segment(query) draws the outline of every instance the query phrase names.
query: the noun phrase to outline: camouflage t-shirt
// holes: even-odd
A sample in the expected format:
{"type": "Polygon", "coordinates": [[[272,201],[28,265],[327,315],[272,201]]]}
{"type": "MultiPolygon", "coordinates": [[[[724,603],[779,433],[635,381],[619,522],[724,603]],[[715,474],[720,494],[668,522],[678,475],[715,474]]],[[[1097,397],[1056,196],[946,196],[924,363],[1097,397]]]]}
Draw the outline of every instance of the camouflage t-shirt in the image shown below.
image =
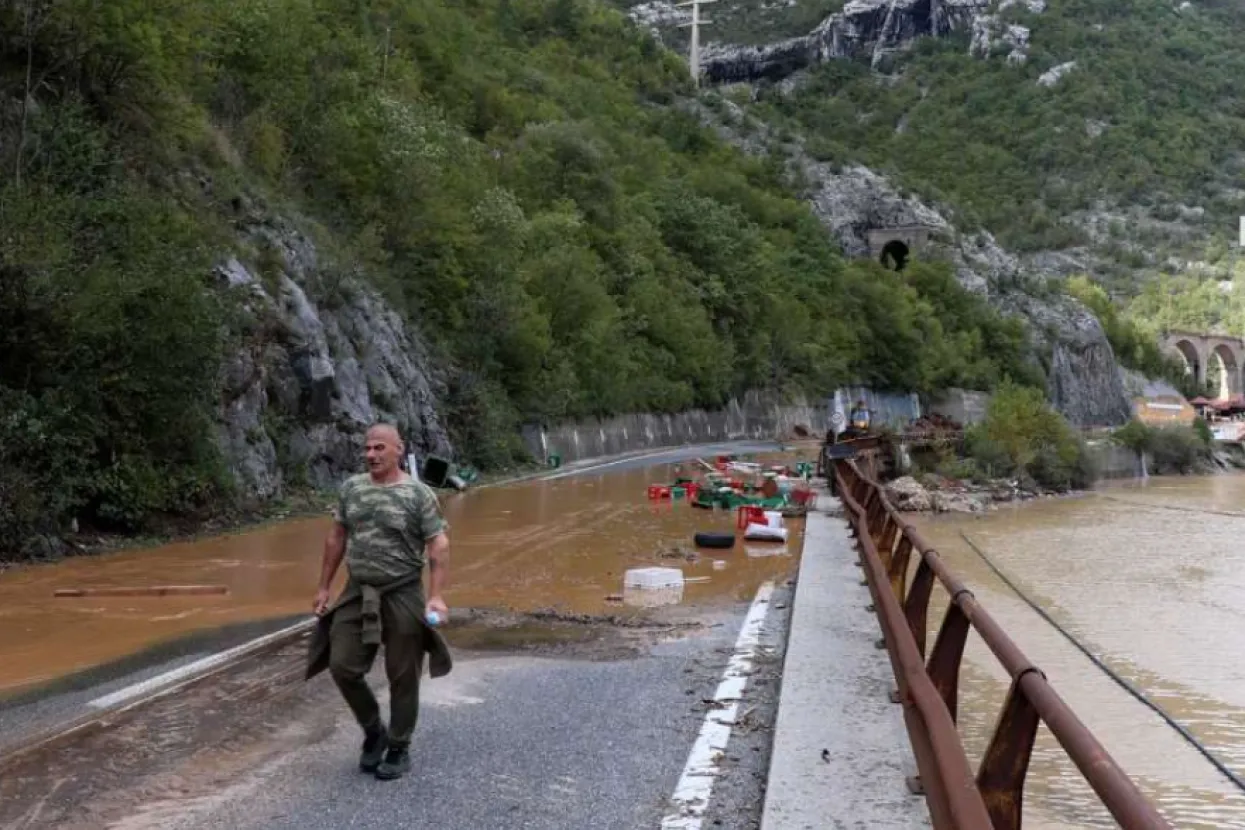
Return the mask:
{"type": "Polygon", "coordinates": [[[383,584],[422,569],[425,563],[425,542],[448,529],[436,496],[427,485],[410,477],[391,485],[376,485],[366,473],[350,477],[342,486],[332,517],[347,529],[346,563],[351,577],[363,584],[383,584]]]}

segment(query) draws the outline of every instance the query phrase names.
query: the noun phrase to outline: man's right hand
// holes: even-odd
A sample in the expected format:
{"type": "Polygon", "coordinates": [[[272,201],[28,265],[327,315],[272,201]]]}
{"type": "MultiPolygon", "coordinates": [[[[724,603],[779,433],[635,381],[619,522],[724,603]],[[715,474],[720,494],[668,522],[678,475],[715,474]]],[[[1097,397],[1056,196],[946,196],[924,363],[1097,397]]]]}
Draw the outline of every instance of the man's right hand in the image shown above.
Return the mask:
{"type": "Polygon", "coordinates": [[[313,612],[318,616],[322,615],[328,607],[330,600],[330,592],[328,588],[319,588],[313,602],[313,612]]]}

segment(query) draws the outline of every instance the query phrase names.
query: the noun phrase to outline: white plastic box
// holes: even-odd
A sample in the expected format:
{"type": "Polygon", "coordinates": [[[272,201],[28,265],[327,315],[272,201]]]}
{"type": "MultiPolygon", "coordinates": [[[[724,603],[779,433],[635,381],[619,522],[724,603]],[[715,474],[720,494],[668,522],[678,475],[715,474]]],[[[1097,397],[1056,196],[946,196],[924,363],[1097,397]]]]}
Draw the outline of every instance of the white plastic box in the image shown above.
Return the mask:
{"type": "Polygon", "coordinates": [[[655,567],[628,569],[624,577],[624,587],[629,589],[654,590],[677,588],[682,588],[684,584],[683,572],[677,568],[655,567]]]}

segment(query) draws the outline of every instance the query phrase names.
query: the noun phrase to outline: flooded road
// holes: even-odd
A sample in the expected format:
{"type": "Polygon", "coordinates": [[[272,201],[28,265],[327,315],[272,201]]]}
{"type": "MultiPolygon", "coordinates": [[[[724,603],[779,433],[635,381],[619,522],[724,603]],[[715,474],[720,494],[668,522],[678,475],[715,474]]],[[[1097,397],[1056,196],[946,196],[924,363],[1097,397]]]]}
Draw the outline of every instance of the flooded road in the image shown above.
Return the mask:
{"type": "MultiPolygon", "coordinates": [[[[1112,485],[1095,494],[1008,507],[981,516],[929,517],[916,521],[939,551],[1118,761],[1177,828],[1245,828],[1245,796],[1158,716],[1116,684],[1013,593],[960,537],[964,532],[1008,578],[1094,654],[1184,725],[1236,774],[1245,777],[1245,495],[1245,476],[1219,476],[1200,478],[1155,478],[1144,484],[1112,485]]],[[[1048,828],[1116,827],[1048,731],[1041,729],[1028,777],[1025,826],[1048,828]]],[[[1007,677],[981,641],[970,636],[961,686],[961,730],[974,765],[982,755],[1007,690],[1007,677]]],[[[936,627],[947,601],[936,594],[936,627]]]]}
{"type": "MultiPolygon", "coordinates": [[[[695,550],[691,536],[698,531],[733,531],[734,513],[694,509],[685,501],[649,502],[645,491],[650,483],[667,483],[681,472],[692,477],[703,469],[691,462],[643,467],[615,466],[557,478],[439,495],[450,526],[451,567],[446,599],[452,608],[556,609],[568,613],[640,613],[617,601],[623,592],[623,574],[630,567],[657,566],[680,567],[688,581],[680,599],[685,606],[749,599],[763,581],[784,576],[795,567],[803,536],[803,520],[791,519],[787,543],[738,542],[732,550],[695,550]]],[[[328,517],[292,521],[243,533],[0,573],[0,696],[14,693],[184,635],[237,622],[278,618],[309,611],[318,573],[328,517]],[[227,594],[200,596],[53,598],[59,588],[195,585],[225,585],[227,594]]],[[[798,453],[759,455],[756,460],[775,463],[814,458],[813,450],[798,453]]]]}

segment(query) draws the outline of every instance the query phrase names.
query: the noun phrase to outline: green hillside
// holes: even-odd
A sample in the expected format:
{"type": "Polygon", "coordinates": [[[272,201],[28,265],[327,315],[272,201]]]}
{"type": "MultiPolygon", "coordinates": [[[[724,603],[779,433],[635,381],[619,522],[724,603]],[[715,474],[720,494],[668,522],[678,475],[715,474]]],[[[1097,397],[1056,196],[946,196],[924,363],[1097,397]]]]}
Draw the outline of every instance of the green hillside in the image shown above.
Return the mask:
{"type": "MultiPolygon", "coordinates": [[[[0,7],[0,444],[0,549],[21,546],[29,529],[54,527],[71,515],[103,527],[138,527],[154,514],[210,510],[229,500],[229,478],[210,437],[220,398],[219,366],[241,336],[232,320],[238,298],[216,286],[210,267],[232,253],[264,270],[267,253],[242,246],[236,228],[241,212],[295,217],[312,225],[344,274],[360,273],[424,332],[449,393],[440,405],[462,457],[488,466],[513,460],[520,421],[715,405],[749,388],[822,393],[846,379],[921,391],[949,384],[988,388],[1006,374],[1040,381],[1023,351],[1021,330],[961,291],[945,268],[924,265],[900,277],[874,265],[844,263],[804,205],[785,190],[777,163],[744,158],[670,105],[690,92],[683,65],[613,9],[585,0],[23,0],[0,7]]],[[[331,304],[333,284],[306,287],[331,304]]]]}

